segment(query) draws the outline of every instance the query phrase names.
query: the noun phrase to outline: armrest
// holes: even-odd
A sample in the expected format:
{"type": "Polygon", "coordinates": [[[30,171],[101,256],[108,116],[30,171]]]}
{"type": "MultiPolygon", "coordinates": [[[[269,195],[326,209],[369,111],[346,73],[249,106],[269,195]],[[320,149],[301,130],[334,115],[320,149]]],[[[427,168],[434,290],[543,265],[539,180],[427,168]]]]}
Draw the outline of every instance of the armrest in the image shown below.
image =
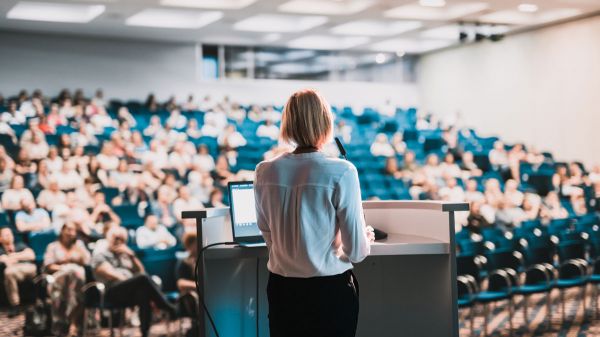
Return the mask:
{"type": "Polygon", "coordinates": [[[532,272],[537,271],[541,272],[544,276],[545,278],[545,282],[547,286],[551,286],[552,276],[551,271],[548,270],[545,265],[541,264],[536,264],[526,269],[525,271],[526,279],[528,274],[532,272]]]}
{"type": "Polygon", "coordinates": [[[466,286],[466,288],[468,292],[470,298],[472,298],[475,293],[475,290],[474,290],[471,282],[467,278],[463,276],[459,276],[458,278],[457,276],[457,282],[461,283],[466,286]]]}
{"type": "Polygon", "coordinates": [[[479,285],[476,280],[472,275],[462,275],[463,279],[469,282],[474,291],[475,292],[479,292],[479,285]]]}
{"type": "Polygon", "coordinates": [[[511,278],[507,272],[506,270],[496,270],[489,275],[488,280],[488,288],[490,287],[491,281],[493,277],[499,277],[504,281],[506,288],[507,293],[510,295],[512,294],[512,288],[513,286],[511,278]]]}
{"type": "Polygon", "coordinates": [[[563,269],[564,268],[568,266],[573,266],[577,268],[579,270],[580,276],[586,276],[587,274],[587,266],[583,265],[579,260],[581,259],[571,259],[566,261],[565,261],[559,265],[559,276],[563,269]]]}
{"type": "Polygon", "coordinates": [[[50,274],[42,273],[34,278],[33,281],[34,285],[38,286],[37,285],[41,282],[45,280],[47,284],[50,284],[54,282],[55,280],[54,276],[50,274]]]}
{"type": "Polygon", "coordinates": [[[88,291],[92,289],[94,289],[98,292],[99,298],[98,297],[99,305],[100,307],[104,307],[106,288],[106,287],[103,283],[99,282],[89,282],[83,286],[81,290],[84,296],[84,302],[86,306],[91,302],[94,303],[95,300],[88,300],[88,291]]]}

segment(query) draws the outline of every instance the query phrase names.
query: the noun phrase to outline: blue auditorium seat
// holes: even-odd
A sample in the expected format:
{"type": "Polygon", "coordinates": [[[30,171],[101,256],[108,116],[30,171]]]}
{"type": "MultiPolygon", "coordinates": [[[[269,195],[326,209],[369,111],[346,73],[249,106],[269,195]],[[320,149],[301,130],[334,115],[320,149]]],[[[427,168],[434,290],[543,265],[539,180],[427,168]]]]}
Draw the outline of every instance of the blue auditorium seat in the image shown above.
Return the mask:
{"type": "Polygon", "coordinates": [[[176,291],[176,280],[174,271],[177,264],[176,249],[171,248],[163,250],[149,249],[145,249],[141,255],[140,259],[146,270],[146,273],[150,275],[156,275],[162,280],[162,291],[167,292],[176,291]]]}
{"type": "Polygon", "coordinates": [[[42,263],[44,254],[47,246],[53,242],[57,239],[57,234],[52,230],[47,231],[32,233],[28,233],[28,241],[30,248],[34,251],[36,258],[36,262],[38,265],[42,263]]]}
{"type": "Polygon", "coordinates": [[[135,229],[143,225],[143,221],[142,217],[138,213],[138,207],[135,205],[121,205],[113,207],[113,211],[120,217],[122,226],[129,229],[135,229]]]}

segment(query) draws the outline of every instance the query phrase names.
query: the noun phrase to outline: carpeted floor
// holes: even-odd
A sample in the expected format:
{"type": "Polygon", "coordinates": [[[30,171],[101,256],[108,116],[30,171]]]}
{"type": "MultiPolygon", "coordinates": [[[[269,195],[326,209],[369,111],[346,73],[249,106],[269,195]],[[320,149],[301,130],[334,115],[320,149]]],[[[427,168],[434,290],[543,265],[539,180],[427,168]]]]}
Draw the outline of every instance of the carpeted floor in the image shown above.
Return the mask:
{"type": "MultiPolygon", "coordinates": [[[[590,296],[586,297],[587,309],[587,315],[584,315],[584,310],[579,296],[581,292],[577,289],[567,291],[566,299],[566,320],[562,323],[561,307],[557,290],[553,292],[553,301],[551,327],[548,328],[546,318],[547,313],[545,295],[535,295],[530,297],[528,314],[529,324],[524,324],[523,308],[520,296],[516,298],[516,307],[513,319],[514,336],[525,337],[587,337],[600,336],[600,313],[597,318],[593,318],[594,313],[590,301],[590,296]]],[[[491,310],[488,321],[488,337],[510,336],[508,312],[505,303],[500,303],[491,310]]],[[[0,309],[0,336],[23,336],[24,315],[20,315],[14,318],[8,318],[6,309],[0,309]]],[[[165,324],[157,323],[152,327],[151,336],[167,336],[170,331],[170,336],[178,336],[179,327],[176,322],[169,327],[165,324]]],[[[484,320],[482,306],[477,306],[474,322],[474,336],[484,336],[483,331],[484,320]]],[[[461,309],[460,337],[470,337],[469,309],[461,309]]],[[[140,336],[138,329],[131,327],[124,329],[124,335],[129,337],[140,336]]],[[[110,336],[109,329],[103,329],[89,336],[110,336]]],[[[185,331],[189,326],[189,321],[184,321],[181,328],[185,331]]]]}

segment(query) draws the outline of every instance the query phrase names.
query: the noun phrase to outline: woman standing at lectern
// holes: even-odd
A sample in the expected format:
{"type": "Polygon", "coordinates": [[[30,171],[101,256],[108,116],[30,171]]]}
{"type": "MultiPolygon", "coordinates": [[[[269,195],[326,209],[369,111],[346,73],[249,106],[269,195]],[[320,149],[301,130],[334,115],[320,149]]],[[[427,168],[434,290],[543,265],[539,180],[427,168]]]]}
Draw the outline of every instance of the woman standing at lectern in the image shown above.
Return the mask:
{"type": "Polygon", "coordinates": [[[365,226],[361,200],[361,192],[356,168],[347,161],[328,157],[321,152],[324,145],[331,141],[333,134],[333,118],[328,104],[316,91],[303,90],[293,94],[287,102],[282,116],[281,139],[295,145],[295,150],[259,164],[256,169],[255,188],[258,223],[269,249],[268,267],[270,274],[267,288],[270,332],[272,337],[338,337],[355,336],[358,316],[358,281],[352,272],[353,264],[361,261],[370,253],[370,243],[374,238],[372,231],[365,226]]]}

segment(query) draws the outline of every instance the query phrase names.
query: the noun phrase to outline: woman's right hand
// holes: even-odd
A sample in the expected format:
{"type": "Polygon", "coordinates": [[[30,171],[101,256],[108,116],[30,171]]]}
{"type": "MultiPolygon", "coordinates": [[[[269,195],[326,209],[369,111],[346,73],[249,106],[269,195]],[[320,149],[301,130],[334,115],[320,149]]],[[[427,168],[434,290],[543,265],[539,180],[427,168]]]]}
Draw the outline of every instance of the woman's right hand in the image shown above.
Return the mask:
{"type": "Polygon", "coordinates": [[[372,226],[367,226],[366,229],[367,237],[370,243],[373,243],[375,241],[375,237],[374,230],[372,226]]]}

